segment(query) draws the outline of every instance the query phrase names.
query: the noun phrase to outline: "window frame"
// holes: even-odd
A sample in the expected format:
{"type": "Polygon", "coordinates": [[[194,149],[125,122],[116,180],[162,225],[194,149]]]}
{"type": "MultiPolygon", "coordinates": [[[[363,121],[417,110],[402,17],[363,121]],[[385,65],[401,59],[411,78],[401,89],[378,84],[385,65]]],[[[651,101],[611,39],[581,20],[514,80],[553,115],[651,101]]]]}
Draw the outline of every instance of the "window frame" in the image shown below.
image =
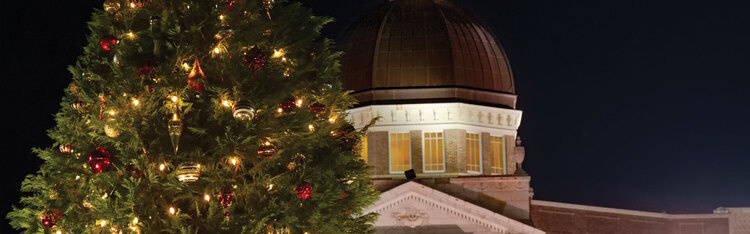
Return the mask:
{"type": "MultiPolygon", "coordinates": [[[[477,135],[477,139],[478,147],[477,152],[478,150],[478,165],[479,171],[471,171],[468,168],[470,167],[467,159],[466,168],[466,173],[475,174],[482,174],[483,172],[483,165],[482,158],[483,160],[482,145],[482,134],[480,133],[468,132],[467,130],[466,134],[472,134],[477,135]]],[[[468,147],[469,147],[467,143],[468,139],[463,142],[467,145],[465,146],[466,150],[467,158],[468,160],[468,147]]]]}
{"type": "Polygon", "coordinates": [[[391,139],[392,134],[407,134],[407,143],[409,148],[408,153],[409,164],[408,168],[413,169],[412,155],[411,148],[411,136],[410,132],[388,132],[388,158],[389,174],[404,174],[404,171],[393,171],[391,160],[392,160],[391,148],[392,144],[392,137],[391,139]]]}
{"type": "MultiPolygon", "coordinates": [[[[445,137],[445,133],[444,129],[439,131],[422,131],[421,137],[422,145],[421,149],[422,151],[422,171],[425,173],[445,173],[446,171],[446,163],[445,156],[446,152],[445,148],[446,144],[445,137]],[[427,170],[426,166],[425,153],[425,145],[426,138],[423,136],[430,133],[441,133],[441,137],[437,139],[437,134],[435,139],[437,144],[437,140],[440,139],[443,141],[442,144],[442,170],[427,170]]],[[[438,164],[431,164],[434,165],[440,165],[438,164]]]]}
{"type": "Polygon", "coordinates": [[[506,175],[508,166],[507,165],[506,140],[504,136],[498,136],[490,135],[490,152],[492,159],[490,167],[492,176],[493,175],[506,175]],[[495,156],[493,152],[494,147],[492,146],[493,142],[493,137],[497,137],[497,138],[501,139],[500,145],[501,145],[500,149],[501,155],[500,160],[502,160],[502,168],[498,168],[501,170],[501,173],[496,173],[494,169],[498,167],[493,166],[495,161],[495,156]]]}

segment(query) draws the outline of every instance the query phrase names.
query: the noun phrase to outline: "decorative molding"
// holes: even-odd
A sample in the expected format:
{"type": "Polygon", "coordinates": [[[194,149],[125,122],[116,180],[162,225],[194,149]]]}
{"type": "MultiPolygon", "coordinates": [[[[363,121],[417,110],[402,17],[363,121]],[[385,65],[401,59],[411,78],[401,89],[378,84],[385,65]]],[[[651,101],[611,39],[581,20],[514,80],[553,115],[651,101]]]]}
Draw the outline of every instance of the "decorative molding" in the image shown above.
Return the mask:
{"type": "Polygon", "coordinates": [[[370,122],[372,118],[382,117],[374,126],[389,126],[440,125],[451,124],[462,125],[501,130],[512,130],[514,133],[520,125],[522,111],[518,110],[501,108],[454,102],[450,103],[410,104],[374,105],[359,107],[348,110],[348,118],[353,124],[355,128],[360,129],[370,122]]]}
{"type": "Polygon", "coordinates": [[[411,206],[407,206],[400,209],[400,211],[395,211],[391,213],[391,217],[395,219],[399,223],[404,226],[407,226],[413,228],[420,226],[424,226],[429,224],[429,217],[428,213],[421,210],[415,207],[411,206]]]}
{"type": "Polygon", "coordinates": [[[530,184],[530,177],[524,177],[514,176],[510,177],[500,176],[495,177],[487,177],[465,178],[452,178],[451,182],[465,188],[475,191],[482,192],[505,191],[529,191],[530,189],[529,182],[530,184]]]}
{"type": "MultiPolygon", "coordinates": [[[[410,181],[385,192],[381,194],[381,198],[374,204],[366,209],[363,213],[378,213],[382,214],[394,209],[398,211],[398,222],[409,221],[403,224],[407,226],[414,225],[414,227],[429,224],[428,217],[422,216],[419,210],[408,211],[410,206],[416,206],[420,204],[432,207],[446,213],[450,214],[467,222],[471,223],[495,233],[528,233],[539,234],[544,233],[543,231],[470,203],[417,183],[410,181]],[[407,212],[416,213],[416,215],[410,217],[407,212]]],[[[389,218],[394,218],[394,211],[389,218]]],[[[385,218],[382,215],[380,219],[385,218]]]]}

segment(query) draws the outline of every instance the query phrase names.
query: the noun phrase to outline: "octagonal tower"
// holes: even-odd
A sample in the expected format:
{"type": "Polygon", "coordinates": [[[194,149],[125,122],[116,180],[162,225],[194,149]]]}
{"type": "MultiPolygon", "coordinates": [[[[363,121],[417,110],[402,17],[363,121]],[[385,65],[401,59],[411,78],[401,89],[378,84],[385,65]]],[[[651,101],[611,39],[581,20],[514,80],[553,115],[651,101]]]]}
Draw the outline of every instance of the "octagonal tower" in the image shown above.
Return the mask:
{"type": "Polygon", "coordinates": [[[506,55],[494,34],[466,11],[447,1],[441,0],[392,0],[367,13],[354,22],[343,35],[341,42],[344,53],[342,60],[342,82],[361,103],[349,111],[349,117],[357,129],[362,128],[374,118],[381,118],[370,128],[360,150],[372,169],[372,175],[378,188],[384,192],[407,182],[405,171],[415,172],[415,182],[493,211],[516,220],[527,220],[531,193],[529,185],[530,177],[519,169],[523,159],[523,149],[516,134],[521,121],[522,111],[516,109],[516,98],[513,74],[506,55]]]}

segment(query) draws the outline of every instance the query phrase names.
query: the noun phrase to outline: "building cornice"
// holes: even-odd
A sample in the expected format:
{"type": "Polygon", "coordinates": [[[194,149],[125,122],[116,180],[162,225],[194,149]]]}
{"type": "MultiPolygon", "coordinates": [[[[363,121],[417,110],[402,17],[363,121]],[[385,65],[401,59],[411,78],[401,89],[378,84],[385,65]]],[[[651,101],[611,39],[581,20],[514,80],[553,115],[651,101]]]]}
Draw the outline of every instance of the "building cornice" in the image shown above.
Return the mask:
{"type": "Polygon", "coordinates": [[[607,213],[645,217],[669,219],[696,219],[719,218],[729,218],[729,214],[716,213],[712,214],[673,214],[650,212],[630,210],[612,208],[591,206],[574,204],[556,202],[536,200],[532,200],[531,203],[534,206],[552,207],[559,208],[580,210],[607,213]]]}

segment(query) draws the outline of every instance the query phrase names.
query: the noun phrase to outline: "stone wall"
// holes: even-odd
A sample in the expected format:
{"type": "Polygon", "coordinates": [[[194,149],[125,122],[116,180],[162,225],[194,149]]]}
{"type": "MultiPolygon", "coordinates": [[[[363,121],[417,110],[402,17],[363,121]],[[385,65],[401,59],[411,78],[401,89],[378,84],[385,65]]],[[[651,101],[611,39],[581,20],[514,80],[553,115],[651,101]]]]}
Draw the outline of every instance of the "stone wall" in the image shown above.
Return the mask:
{"type": "Polygon", "coordinates": [[[729,216],[724,214],[678,215],[596,207],[553,202],[531,201],[531,218],[534,226],[550,234],[575,233],[594,233],[627,234],[635,233],[644,234],[729,234],[729,216]]]}

